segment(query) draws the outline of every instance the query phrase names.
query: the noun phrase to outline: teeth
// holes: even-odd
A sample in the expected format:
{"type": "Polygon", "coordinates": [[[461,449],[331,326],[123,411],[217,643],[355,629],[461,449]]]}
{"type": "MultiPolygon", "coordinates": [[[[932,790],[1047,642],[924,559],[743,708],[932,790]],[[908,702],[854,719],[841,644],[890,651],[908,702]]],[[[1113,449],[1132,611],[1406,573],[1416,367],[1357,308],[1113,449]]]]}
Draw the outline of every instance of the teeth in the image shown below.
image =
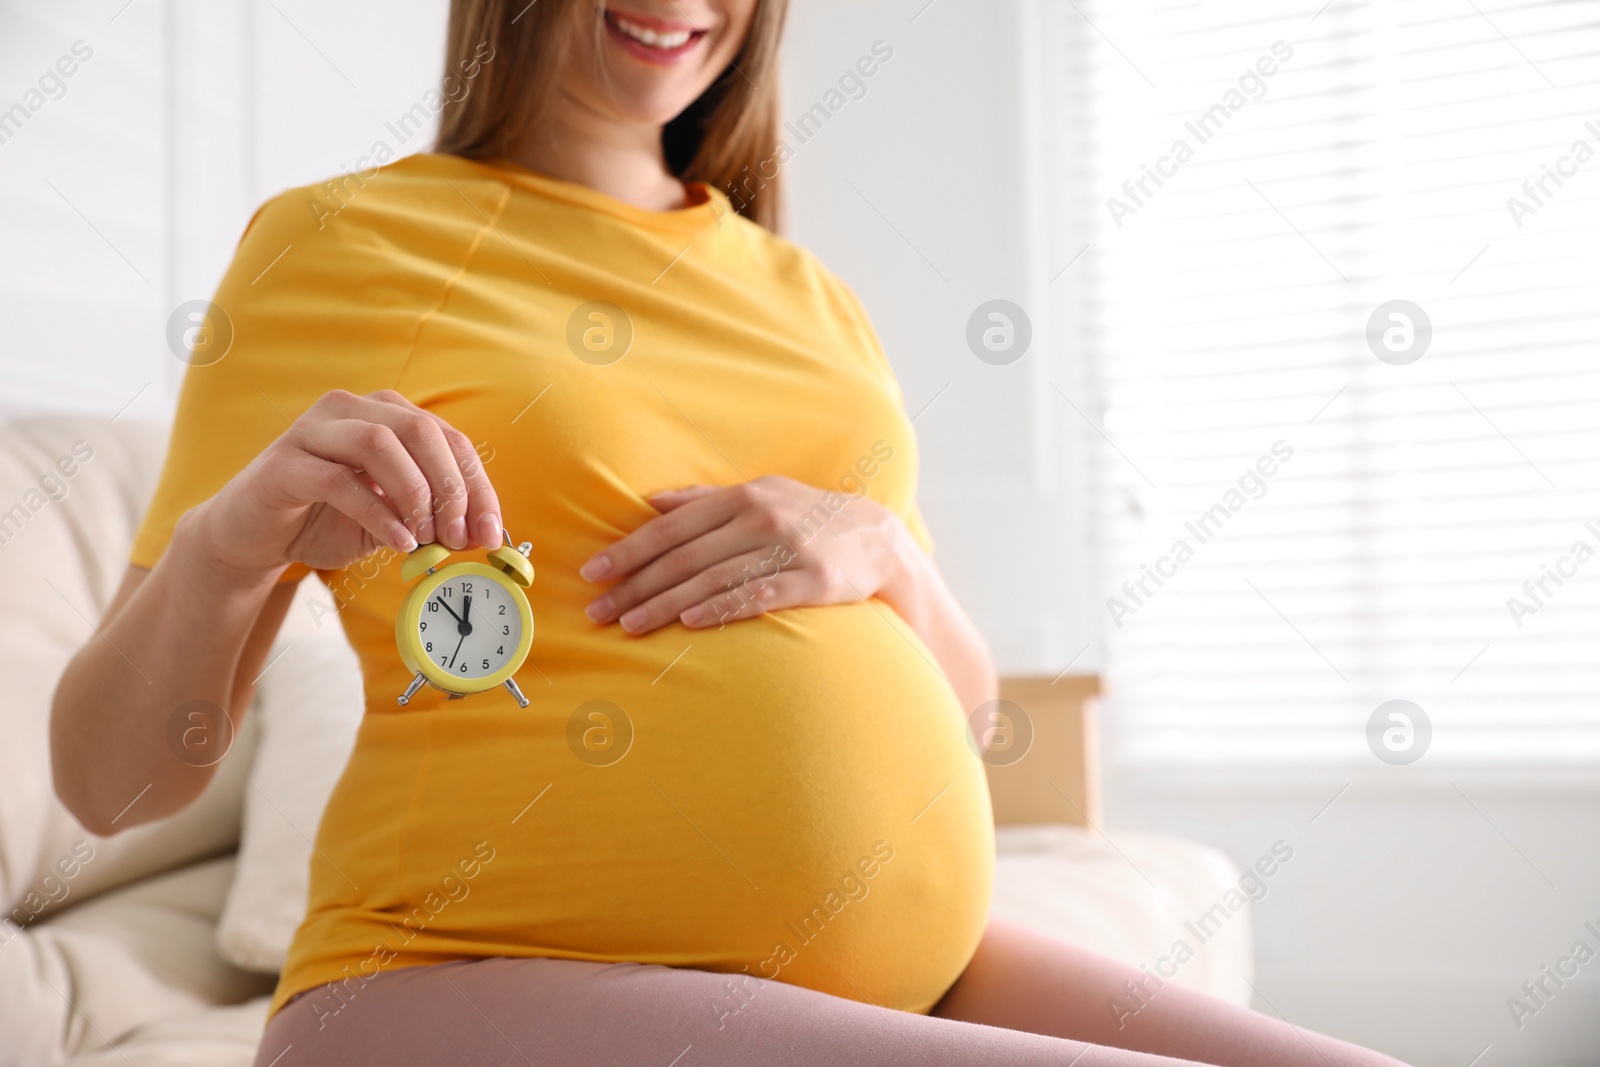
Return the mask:
{"type": "Polygon", "coordinates": [[[614,16],[615,25],[626,35],[650,47],[662,50],[670,50],[678,48],[687,43],[691,35],[689,31],[682,31],[660,34],[647,27],[633,23],[620,16],[614,16]]]}

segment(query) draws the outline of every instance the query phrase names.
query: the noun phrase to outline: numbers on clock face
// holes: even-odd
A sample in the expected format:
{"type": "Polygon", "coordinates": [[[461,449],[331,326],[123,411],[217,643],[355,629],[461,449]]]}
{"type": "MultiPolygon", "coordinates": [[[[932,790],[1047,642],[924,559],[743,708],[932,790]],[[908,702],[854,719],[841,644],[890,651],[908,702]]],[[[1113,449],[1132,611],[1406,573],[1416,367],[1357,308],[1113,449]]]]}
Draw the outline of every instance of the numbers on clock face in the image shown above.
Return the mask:
{"type": "Polygon", "coordinates": [[[429,594],[418,622],[418,635],[425,653],[436,667],[454,677],[465,679],[481,678],[500,670],[513,656],[521,641],[521,617],[508,591],[495,582],[477,575],[449,577],[429,594]]]}

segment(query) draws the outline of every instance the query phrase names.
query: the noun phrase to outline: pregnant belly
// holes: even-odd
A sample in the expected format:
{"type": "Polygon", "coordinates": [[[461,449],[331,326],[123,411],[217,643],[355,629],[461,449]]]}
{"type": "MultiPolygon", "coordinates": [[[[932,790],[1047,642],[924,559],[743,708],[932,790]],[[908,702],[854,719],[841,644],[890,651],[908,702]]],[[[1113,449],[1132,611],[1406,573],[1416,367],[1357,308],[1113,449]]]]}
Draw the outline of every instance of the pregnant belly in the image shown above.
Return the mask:
{"type": "Polygon", "coordinates": [[[327,910],[389,917],[435,897],[413,945],[433,955],[550,955],[659,963],[749,973],[906,1010],[926,1011],[963,970],[986,922],[992,875],[991,817],[983,769],[969,747],[958,701],[916,636],[882,604],[792,610],[712,632],[690,633],[675,627],[639,640],[623,638],[590,666],[563,655],[558,634],[543,679],[524,684],[535,704],[527,712],[488,698],[452,703],[428,713],[372,716],[325,822],[321,847],[357,867],[364,852],[387,869],[317,873],[327,910]],[[370,855],[375,795],[403,810],[395,839],[400,861],[370,855]]]}

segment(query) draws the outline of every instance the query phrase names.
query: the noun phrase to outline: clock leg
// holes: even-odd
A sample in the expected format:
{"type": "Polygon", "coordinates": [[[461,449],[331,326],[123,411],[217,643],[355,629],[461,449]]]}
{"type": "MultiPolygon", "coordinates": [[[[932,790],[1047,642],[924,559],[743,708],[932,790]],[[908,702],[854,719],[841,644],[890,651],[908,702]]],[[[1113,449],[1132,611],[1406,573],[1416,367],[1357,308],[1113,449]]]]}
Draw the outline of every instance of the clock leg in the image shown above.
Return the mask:
{"type": "Polygon", "coordinates": [[[529,700],[525,697],[516,684],[514,679],[508,678],[504,683],[505,688],[514,696],[520,708],[525,708],[529,706],[529,700]]]}
{"type": "Polygon", "coordinates": [[[425,676],[420,672],[418,672],[402,695],[398,699],[398,703],[403,706],[408,704],[410,700],[425,682],[425,676]]]}

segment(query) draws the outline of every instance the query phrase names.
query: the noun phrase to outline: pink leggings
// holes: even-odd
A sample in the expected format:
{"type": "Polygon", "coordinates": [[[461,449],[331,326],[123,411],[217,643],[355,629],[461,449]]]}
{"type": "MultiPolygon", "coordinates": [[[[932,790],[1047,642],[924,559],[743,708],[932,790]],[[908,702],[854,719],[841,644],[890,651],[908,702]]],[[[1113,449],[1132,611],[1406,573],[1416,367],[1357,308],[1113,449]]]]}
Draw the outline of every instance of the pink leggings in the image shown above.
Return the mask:
{"type": "MultiPolygon", "coordinates": [[[[748,977],[632,963],[607,964],[538,958],[492,958],[384,971],[355,990],[329,985],[292,999],[269,1023],[255,1067],[452,1067],[585,1067],[589,1065],[657,1067],[883,1065],[887,1067],[947,1067],[1001,1063],[1015,1067],[1193,1067],[1192,1061],[867,1005],[787,984],[748,977]]],[[[1290,1062],[1279,1055],[1258,1062],[1290,1062]]],[[[1378,1056],[1360,1063],[1394,1062],[1378,1056]]],[[[1339,1067],[1354,1061],[1335,1054],[1339,1067]]]]}

